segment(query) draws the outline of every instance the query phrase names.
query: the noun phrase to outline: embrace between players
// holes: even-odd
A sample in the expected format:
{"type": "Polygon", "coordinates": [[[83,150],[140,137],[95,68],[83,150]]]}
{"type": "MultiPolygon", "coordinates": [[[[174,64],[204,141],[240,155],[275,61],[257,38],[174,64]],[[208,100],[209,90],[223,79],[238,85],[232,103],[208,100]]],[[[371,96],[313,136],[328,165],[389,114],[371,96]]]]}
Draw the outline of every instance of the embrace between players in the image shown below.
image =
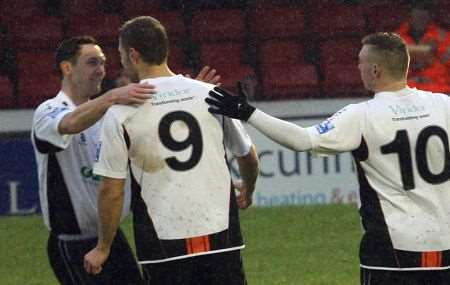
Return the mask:
{"type": "Polygon", "coordinates": [[[32,138],[38,163],[41,201],[44,219],[50,230],[48,246],[49,259],[56,276],[62,284],[247,284],[240,251],[244,246],[239,224],[238,209],[250,207],[258,171],[257,155],[251,140],[239,121],[245,121],[278,143],[297,151],[311,151],[324,155],[351,151],[357,165],[360,187],[361,215],[364,231],[360,251],[361,284],[447,284],[450,279],[450,182],[450,158],[448,134],[450,126],[450,100],[448,96],[409,88],[406,84],[409,56],[405,43],[397,34],[379,33],[364,37],[359,55],[359,67],[365,87],[375,93],[374,98],[362,103],[349,105],[327,120],[330,127],[325,130],[317,126],[305,128],[277,119],[251,106],[247,100],[244,86],[239,84],[239,95],[214,85],[218,81],[213,72],[205,70],[196,80],[173,73],[167,65],[168,41],[164,27],[155,18],[144,16],[127,21],[119,31],[119,49],[122,65],[133,83],[111,90],[94,99],[89,99],[98,93],[105,73],[104,67],[105,59],[98,44],[90,37],[73,38],[62,43],[57,53],[57,64],[62,76],[62,87],[58,96],[41,104],[34,114],[32,138]],[[131,208],[138,262],[142,269],[142,277],[127,242],[119,228],[120,222],[131,208]],[[225,148],[237,158],[241,180],[233,182],[227,165],[225,148]],[[390,106],[417,107],[417,119],[403,118],[391,110],[390,106]],[[103,178],[100,183],[78,175],[78,168],[87,166],[103,178]]]}

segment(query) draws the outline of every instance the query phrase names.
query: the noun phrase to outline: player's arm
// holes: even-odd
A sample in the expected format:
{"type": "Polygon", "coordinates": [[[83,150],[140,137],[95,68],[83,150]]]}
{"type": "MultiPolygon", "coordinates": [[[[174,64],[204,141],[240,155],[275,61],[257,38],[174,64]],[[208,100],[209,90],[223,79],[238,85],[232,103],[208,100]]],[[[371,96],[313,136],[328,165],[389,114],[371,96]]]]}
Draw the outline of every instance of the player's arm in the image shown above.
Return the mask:
{"type": "Polygon", "coordinates": [[[78,133],[88,128],[100,120],[109,107],[115,104],[122,104],[126,105],[131,104],[141,104],[151,97],[155,92],[153,85],[132,83],[122,87],[113,89],[95,99],[89,101],[80,105],[76,109],[65,116],[60,122],[58,126],[58,131],[62,134],[73,134],[78,133]]]}
{"type": "Polygon", "coordinates": [[[125,179],[118,179],[106,177],[104,176],[100,185],[98,201],[99,220],[98,233],[98,240],[97,245],[95,248],[85,255],[84,260],[85,269],[88,273],[97,274],[102,270],[102,266],[107,259],[110,253],[110,249],[121,220],[124,196],[124,189],[125,179]]]}
{"type": "Polygon", "coordinates": [[[209,110],[211,113],[220,114],[241,120],[246,121],[268,137],[280,144],[296,151],[303,151],[310,150],[312,146],[311,140],[306,129],[292,123],[281,120],[271,116],[255,108],[248,103],[246,94],[241,84],[239,86],[239,95],[235,95],[222,88],[218,87],[209,92],[210,97],[205,100],[210,106],[209,110]]]}
{"type": "Polygon", "coordinates": [[[239,208],[244,209],[248,207],[252,204],[252,196],[254,191],[257,178],[259,171],[259,162],[257,153],[253,144],[250,149],[249,153],[241,157],[237,157],[237,161],[241,178],[241,181],[235,182],[234,187],[239,190],[240,193],[237,197],[237,201],[239,208]]]}

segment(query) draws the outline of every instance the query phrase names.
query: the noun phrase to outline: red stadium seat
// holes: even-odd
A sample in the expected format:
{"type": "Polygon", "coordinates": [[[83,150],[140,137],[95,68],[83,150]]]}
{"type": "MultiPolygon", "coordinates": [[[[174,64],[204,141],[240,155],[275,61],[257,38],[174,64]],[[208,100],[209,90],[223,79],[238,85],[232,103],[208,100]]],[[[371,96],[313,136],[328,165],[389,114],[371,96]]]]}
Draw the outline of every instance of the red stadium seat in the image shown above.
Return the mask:
{"type": "Polygon", "coordinates": [[[55,63],[54,52],[46,50],[42,51],[37,50],[35,51],[28,51],[18,52],[16,58],[17,67],[17,71],[19,79],[20,79],[32,76],[52,74],[57,74],[55,63]]]}
{"type": "Polygon", "coordinates": [[[65,0],[61,2],[62,6],[63,14],[68,18],[79,18],[80,22],[82,21],[86,21],[88,22],[94,18],[99,16],[98,14],[101,9],[102,4],[102,0],[65,0]]]}
{"type": "Polygon", "coordinates": [[[161,0],[124,0],[123,3],[124,14],[126,18],[132,18],[138,16],[147,15],[152,16],[152,13],[158,10],[160,10],[161,6],[161,0]]]}
{"type": "Polygon", "coordinates": [[[357,65],[353,64],[338,64],[332,64],[327,66],[325,70],[323,70],[324,74],[323,88],[325,93],[330,97],[349,96],[363,96],[367,94],[367,92],[364,88],[361,78],[359,70],[357,65]]]}
{"type": "Polygon", "coordinates": [[[321,42],[319,45],[320,52],[321,64],[322,69],[326,68],[327,65],[338,63],[353,64],[356,66],[358,63],[358,55],[362,45],[359,39],[343,39],[339,40],[333,40],[321,42]]]}
{"type": "Polygon", "coordinates": [[[88,21],[84,18],[76,17],[71,17],[68,21],[68,25],[66,35],[69,37],[73,36],[86,35],[90,35],[97,39],[101,45],[118,45],[118,30],[122,23],[121,17],[117,15],[107,14],[96,14],[96,17],[90,17],[88,21]]]}
{"type": "Polygon", "coordinates": [[[239,43],[231,42],[225,43],[216,43],[202,44],[200,47],[200,55],[202,64],[207,65],[214,67],[218,67],[222,65],[233,65],[237,66],[242,64],[244,56],[244,45],[239,43]]]}
{"type": "Polygon", "coordinates": [[[366,24],[364,14],[364,9],[358,5],[340,5],[325,3],[318,1],[317,4],[312,7],[311,15],[315,15],[311,19],[311,29],[314,35],[322,39],[327,39],[345,36],[360,37],[366,33],[366,24]]]}
{"type": "Polygon", "coordinates": [[[0,1],[0,12],[1,10],[0,17],[2,23],[8,25],[14,22],[18,22],[19,21],[23,24],[27,23],[29,18],[35,16],[44,16],[45,12],[42,5],[40,5],[40,1],[36,0],[22,0],[18,1],[8,0],[0,1]]]}
{"type": "Polygon", "coordinates": [[[368,25],[368,30],[371,32],[387,32],[396,30],[400,25],[400,24],[408,19],[409,9],[407,5],[398,3],[395,1],[389,1],[389,3],[384,2],[380,3],[368,1],[364,8],[367,19],[368,25]]]}
{"type": "Polygon", "coordinates": [[[8,77],[6,76],[1,76],[0,74],[0,109],[5,109],[14,107],[15,101],[12,85],[8,77]]]}
{"type": "Polygon", "coordinates": [[[295,40],[271,40],[261,44],[260,49],[260,63],[263,65],[272,65],[283,64],[288,65],[293,63],[297,63],[304,62],[304,48],[302,44],[295,40]]]}
{"type": "Polygon", "coordinates": [[[263,81],[264,98],[276,98],[287,97],[292,98],[297,97],[310,97],[318,94],[320,90],[319,87],[317,71],[315,66],[310,64],[304,64],[301,63],[297,64],[291,64],[287,66],[283,64],[270,66],[270,67],[263,69],[262,81],[263,81]]]}
{"type": "Polygon", "coordinates": [[[188,74],[193,75],[192,72],[192,68],[191,68],[185,65],[186,61],[185,54],[182,47],[176,45],[172,45],[169,50],[168,64],[170,69],[177,74],[188,74]]]}
{"type": "Polygon", "coordinates": [[[57,93],[60,89],[60,84],[61,84],[59,76],[51,74],[39,74],[35,76],[21,78],[18,83],[19,108],[34,108],[44,101],[48,99],[57,95],[57,93]]]}
{"type": "Polygon", "coordinates": [[[255,77],[255,72],[253,68],[243,62],[244,52],[244,45],[239,43],[231,42],[226,43],[205,43],[200,46],[201,55],[200,56],[200,60],[203,65],[207,65],[216,69],[219,75],[221,75],[221,83],[227,88],[235,90],[237,82],[247,77],[255,77]]]}
{"type": "Polygon", "coordinates": [[[19,50],[40,49],[56,49],[63,37],[62,32],[62,20],[56,17],[37,15],[31,16],[26,20],[22,20],[10,23],[8,29],[11,39],[11,43],[12,47],[19,50]]]}
{"type": "Polygon", "coordinates": [[[178,11],[166,11],[158,9],[153,8],[150,6],[145,6],[140,9],[133,10],[129,10],[128,11],[126,7],[124,14],[126,19],[130,19],[137,16],[146,15],[151,16],[155,18],[161,22],[166,29],[170,42],[178,42],[186,36],[186,30],[182,14],[178,11]]]}
{"type": "Polygon", "coordinates": [[[243,41],[246,36],[246,25],[244,16],[240,9],[217,9],[215,10],[201,10],[194,13],[192,21],[192,37],[194,41],[199,42],[230,41],[243,41]]]}
{"type": "Polygon", "coordinates": [[[263,40],[277,38],[295,38],[300,37],[304,34],[305,30],[304,10],[300,7],[278,7],[256,6],[250,15],[250,31],[256,35],[258,39],[263,40]]]}

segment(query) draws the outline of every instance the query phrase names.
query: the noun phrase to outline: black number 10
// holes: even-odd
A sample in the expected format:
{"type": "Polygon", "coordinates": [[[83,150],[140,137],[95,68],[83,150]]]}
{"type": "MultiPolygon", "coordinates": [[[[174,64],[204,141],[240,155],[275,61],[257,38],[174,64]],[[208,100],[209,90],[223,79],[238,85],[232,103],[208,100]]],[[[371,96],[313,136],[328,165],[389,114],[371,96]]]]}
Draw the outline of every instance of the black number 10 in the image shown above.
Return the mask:
{"type": "Polygon", "coordinates": [[[164,146],[173,151],[182,151],[186,149],[190,146],[192,146],[192,152],[190,158],[185,161],[179,161],[176,157],[172,156],[165,159],[166,162],[171,169],[178,171],[185,171],[194,167],[200,160],[203,148],[202,136],[200,127],[196,119],[189,113],[182,111],[175,111],[177,112],[172,112],[164,116],[161,120],[159,126],[159,137],[164,146]],[[188,126],[188,135],[186,139],[182,141],[176,141],[172,136],[170,130],[171,124],[176,121],[182,121],[188,126]]]}
{"type": "MultiPolygon", "coordinates": [[[[431,184],[438,184],[446,182],[450,177],[450,157],[448,136],[444,129],[437,126],[429,126],[420,132],[418,137],[415,151],[416,157],[417,168],[420,175],[425,181],[431,184]],[[428,164],[426,148],[428,141],[433,136],[437,136],[442,141],[444,148],[443,158],[444,160],[444,168],[441,173],[435,174],[431,172],[428,164]]],[[[399,130],[396,134],[395,138],[392,142],[381,147],[381,153],[386,154],[397,153],[399,157],[400,171],[404,190],[411,190],[415,188],[415,183],[413,173],[413,164],[411,156],[411,149],[407,131],[405,130],[399,130]]]]}

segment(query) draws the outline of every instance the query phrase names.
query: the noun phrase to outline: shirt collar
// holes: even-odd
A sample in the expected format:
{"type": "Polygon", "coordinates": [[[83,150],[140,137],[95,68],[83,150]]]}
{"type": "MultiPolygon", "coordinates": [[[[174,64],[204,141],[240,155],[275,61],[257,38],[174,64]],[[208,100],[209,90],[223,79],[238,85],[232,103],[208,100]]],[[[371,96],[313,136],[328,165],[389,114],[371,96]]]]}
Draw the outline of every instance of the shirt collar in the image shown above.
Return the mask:
{"type": "Polygon", "coordinates": [[[400,97],[409,95],[414,94],[418,91],[416,90],[418,89],[414,88],[407,87],[397,91],[387,91],[379,92],[374,95],[375,98],[381,98],[396,97],[400,97]]]}
{"type": "Polygon", "coordinates": [[[61,100],[61,102],[65,105],[66,105],[71,108],[74,109],[77,107],[73,102],[71,98],[65,93],[61,90],[60,90],[57,95],[56,97],[61,100]]]}

